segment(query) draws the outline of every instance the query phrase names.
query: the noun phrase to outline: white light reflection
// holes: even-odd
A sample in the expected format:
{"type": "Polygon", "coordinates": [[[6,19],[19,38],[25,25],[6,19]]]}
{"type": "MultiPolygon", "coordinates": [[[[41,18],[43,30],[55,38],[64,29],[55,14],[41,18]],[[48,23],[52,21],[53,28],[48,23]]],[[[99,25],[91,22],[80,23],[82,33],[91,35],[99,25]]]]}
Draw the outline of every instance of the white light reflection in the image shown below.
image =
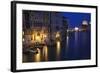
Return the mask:
{"type": "Polygon", "coordinates": [[[74,28],[76,32],[77,31],[80,29],[77,27],[74,28]]]}

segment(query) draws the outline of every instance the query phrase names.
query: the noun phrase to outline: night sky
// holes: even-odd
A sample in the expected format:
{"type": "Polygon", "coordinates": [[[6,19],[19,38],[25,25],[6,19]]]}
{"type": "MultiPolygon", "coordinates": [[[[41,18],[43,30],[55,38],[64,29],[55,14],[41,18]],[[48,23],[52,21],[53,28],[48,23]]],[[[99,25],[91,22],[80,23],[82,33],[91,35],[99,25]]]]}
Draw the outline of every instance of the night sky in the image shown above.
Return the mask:
{"type": "Polygon", "coordinates": [[[68,25],[70,28],[77,27],[81,26],[81,24],[83,20],[88,20],[86,21],[91,22],[91,14],[89,13],[82,13],[70,12],[64,12],[60,14],[62,15],[68,19],[68,24],[70,25],[68,25]]]}
{"type": "MultiPolygon", "coordinates": [[[[89,24],[91,21],[91,13],[86,13],[72,12],[59,12],[61,16],[63,16],[67,18],[69,28],[80,27],[82,23],[83,19],[84,20],[88,21],[89,24]]],[[[28,14],[29,11],[24,11],[25,14],[28,14]]],[[[44,11],[36,11],[39,12],[46,12],[44,11]]],[[[26,20],[28,20],[27,18],[26,20]]]]}

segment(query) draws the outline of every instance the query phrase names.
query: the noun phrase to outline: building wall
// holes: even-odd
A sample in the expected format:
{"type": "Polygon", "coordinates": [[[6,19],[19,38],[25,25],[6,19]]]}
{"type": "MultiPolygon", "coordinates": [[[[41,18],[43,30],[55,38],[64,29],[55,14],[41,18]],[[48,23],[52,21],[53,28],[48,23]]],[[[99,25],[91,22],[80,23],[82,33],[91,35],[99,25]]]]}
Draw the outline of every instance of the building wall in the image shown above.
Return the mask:
{"type": "Polygon", "coordinates": [[[25,29],[24,32],[30,33],[28,34],[24,34],[27,35],[32,35],[33,33],[33,32],[37,31],[35,32],[41,33],[42,30],[44,35],[44,33],[46,33],[49,39],[49,40],[53,40],[54,41],[56,37],[56,34],[59,30],[60,33],[62,31],[63,23],[64,23],[63,20],[63,16],[58,12],[51,12],[37,11],[26,11],[22,13],[26,13],[24,14],[23,15],[23,29],[25,29]],[[29,28],[27,28],[27,27],[27,22],[29,26],[29,28]]]}

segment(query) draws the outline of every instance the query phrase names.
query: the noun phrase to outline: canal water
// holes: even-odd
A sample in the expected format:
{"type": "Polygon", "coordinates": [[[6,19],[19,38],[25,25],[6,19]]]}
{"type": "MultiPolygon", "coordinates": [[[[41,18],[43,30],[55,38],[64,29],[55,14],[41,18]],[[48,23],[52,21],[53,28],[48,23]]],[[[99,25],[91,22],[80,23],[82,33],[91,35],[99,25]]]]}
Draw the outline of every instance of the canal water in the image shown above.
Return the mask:
{"type": "Polygon", "coordinates": [[[66,42],[65,43],[67,44],[62,44],[62,46],[60,41],[57,41],[55,46],[46,46],[48,45],[43,46],[43,47],[42,49],[36,48],[38,49],[38,53],[36,54],[23,54],[23,62],[38,62],[53,61],[62,61],[67,60],[65,61],[70,60],[81,60],[90,59],[91,57],[91,40],[90,31],[82,31],[78,32],[79,31],[75,32],[71,32],[67,34],[66,38],[66,42]]]}

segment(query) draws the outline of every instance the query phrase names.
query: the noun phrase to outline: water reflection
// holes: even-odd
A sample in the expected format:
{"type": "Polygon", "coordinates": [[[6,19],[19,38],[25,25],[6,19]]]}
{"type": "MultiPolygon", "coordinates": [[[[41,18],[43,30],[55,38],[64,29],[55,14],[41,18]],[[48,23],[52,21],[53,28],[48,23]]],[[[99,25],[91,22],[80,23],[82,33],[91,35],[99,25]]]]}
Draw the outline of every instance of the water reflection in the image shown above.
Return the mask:
{"type": "Polygon", "coordinates": [[[48,47],[45,45],[43,48],[43,56],[45,61],[48,61],[48,47]]]}
{"type": "Polygon", "coordinates": [[[38,52],[35,56],[35,62],[40,62],[41,58],[40,60],[40,55],[41,53],[39,48],[37,48],[38,52]]]}
{"type": "MultiPolygon", "coordinates": [[[[90,36],[90,32],[88,31],[84,32],[73,32],[66,36],[66,44],[63,45],[61,41],[59,40],[56,41],[55,45],[45,45],[41,48],[37,48],[38,52],[39,53],[31,54],[31,53],[23,55],[23,58],[24,62],[40,62],[49,61],[53,61],[68,60],[76,60],[85,59],[89,59],[91,58],[90,45],[91,44],[90,41],[91,43],[90,38],[91,40],[90,36]],[[66,47],[63,47],[64,46],[66,47]]],[[[64,41],[63,43],[65,43],[64,41]]],[[[34,49],[36,49],[35,47],[34,49]]]]}
{"type": "Polygon", "coordinates": [[[67,36],[67,43],[66,47],[68,47],[68,46],[69,42],[68,44],[69,40],[69,36],[67,36]]]}
{"type": "Polygon", "coordinates": [[[74,56],[75,58],[79,56],[78,49],[79,40],[78,39],[79,32],[75,32],[75,36],[74,47],[74,56]]]}
{"type": "Polygon", "coordinates": [[[66,43],[67,41],[66,46],[66,54],[68,51],[67,47],[68,49],[69,47],[69,36],[67,36],[66,43]]]}
{"type": "Polygon", "coordinates": [[[56,43],[56,50],[57,60],[61,59],[60,58],[60,53],[61,47],[61,43],[62,42],[58,41],[56,43]]]}

